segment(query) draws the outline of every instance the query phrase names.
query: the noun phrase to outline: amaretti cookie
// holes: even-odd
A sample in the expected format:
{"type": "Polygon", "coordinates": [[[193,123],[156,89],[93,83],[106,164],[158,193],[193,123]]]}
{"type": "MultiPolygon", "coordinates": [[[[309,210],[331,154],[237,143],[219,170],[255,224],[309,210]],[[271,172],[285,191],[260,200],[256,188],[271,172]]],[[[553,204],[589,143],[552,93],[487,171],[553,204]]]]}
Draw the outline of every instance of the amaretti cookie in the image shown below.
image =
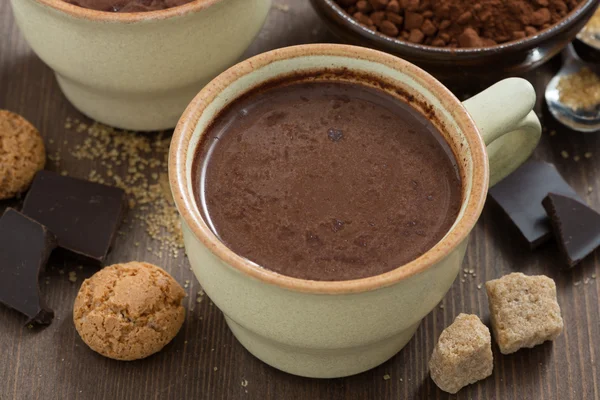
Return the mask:
{"type": "Polygon", "coordinates": [[[85,343],[93,350],[107,357],[119,360],[134,360],[147,357],[159,351],[175,337],[182,325],[185,317],[185,310],[181,302],[185,296],[184,290],[167,272],[156,266],[141,262],[132,262],[125,264],[117,264],[104,268],[83,282],[75,302],[73,316],[76,329],[85,343]]]}
{"type": "Polygon", "coordinates": [[[46,160],[45,147],[41,135],[35,127],[21,116],[6,110],[0,110],[0,200],[11,198],[25,191],[29,186],[35,174],[44,167],[46,160]]]}

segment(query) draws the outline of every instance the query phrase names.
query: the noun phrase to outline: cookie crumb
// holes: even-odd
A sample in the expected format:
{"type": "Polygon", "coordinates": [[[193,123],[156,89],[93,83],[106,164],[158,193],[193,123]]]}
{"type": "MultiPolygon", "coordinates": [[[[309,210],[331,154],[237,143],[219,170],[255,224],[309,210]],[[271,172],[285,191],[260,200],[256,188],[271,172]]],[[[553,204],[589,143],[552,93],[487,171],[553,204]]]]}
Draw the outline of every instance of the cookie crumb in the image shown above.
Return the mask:
{"type": "Polygon", "coordinates": [[[68,278],[70,282],[75,283],[77,280],[76,272],[74,271],[70,271],[69,274],[69,278],[68,278]]]}
{"type": "Polygon", "coordinates": [[[567,151],[563,150],[564,151],[561,151],[560,155],[561,153],[561,155],[564,159],[568,159],[569,157],[569,153],[567,151]]]}
{"type": "Polygon", "coordinates": [[[389,374],[385,374],[383,377],[384,380],[386,381],[391,379],[391,376],[389,374]]]}
{"type": "Polygon", "coordinates": [[[248,385],[248,381],[246,379],[242,379],[241,384],[242,387],[247,387],[248,385]]]}
{"type": "Polygon", "coordinates": [[[585,154],[584,152],[584,156],[586,159],[590,159],[592,156],[593,155],[592,152],[586,152],[585,154]]]}

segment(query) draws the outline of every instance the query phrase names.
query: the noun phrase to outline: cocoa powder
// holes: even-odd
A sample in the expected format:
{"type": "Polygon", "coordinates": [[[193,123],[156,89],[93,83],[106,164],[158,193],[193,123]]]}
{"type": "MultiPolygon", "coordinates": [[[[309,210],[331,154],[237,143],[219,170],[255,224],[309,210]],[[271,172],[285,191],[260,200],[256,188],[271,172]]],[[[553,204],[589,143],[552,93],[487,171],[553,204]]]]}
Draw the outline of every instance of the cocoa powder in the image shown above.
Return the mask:
{"type": "Polygon", "coordinates": [[[362,25],[388,36],[415,43],[439,47],[460,48],[487,47],[531,36],[557,23],[578,5],[583,0],[406,0],[335,0],[342,8],[362,25]]]}

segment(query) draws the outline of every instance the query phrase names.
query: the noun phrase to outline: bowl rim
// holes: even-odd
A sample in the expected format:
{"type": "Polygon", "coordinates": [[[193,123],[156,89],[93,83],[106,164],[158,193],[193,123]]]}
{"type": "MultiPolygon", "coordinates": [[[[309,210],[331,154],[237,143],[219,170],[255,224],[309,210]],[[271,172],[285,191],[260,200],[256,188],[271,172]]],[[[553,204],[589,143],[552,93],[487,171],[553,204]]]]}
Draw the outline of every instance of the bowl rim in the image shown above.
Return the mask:
{"type": "Polygon", "coordinates": [[[102,11],[81,7],[62,0],[31,0],[69,15],[73,17],[101,22],[117,22],[128,23],[152,20],[160,20],[184,15],[204,9],[225,0],[193,0],[190,2],[182,5],[161,10],[142,12],[121,13],[117,12],[102,11]]]}
{"type": "Polygon", "coordinates": [[[198,241],[226,265],[249,277],[265,283],[298,292],[322,294],[342,294],[368,292],[390,286],[437,265],[464,243],[481,214],[487,194],[489,179],[489,168],[486,147],[474,122],[460,101],[442,84],[421,68],[387,53],[362,47],[336,44],[313,44],[281,48],[252,57],[228,69],[204,87],[186,108],[176,127],[172,138],[168,161],[170,185],[177,208],[181,216],[184,228],[188,228],[198,241]],[[472,165],[472,184],[462,216],[444,238],[420,257],[383,274],[353,280],[335,281],[318,281],[302,279],[280,274],[259,266],[236,254],[221,241],[208,226],[197,207],[193,190],[189,190],[187,164],[189,147],[200,116],[218,95],[233,82],[256,70],[278,61],[287,60],[315,55],[352,58],[375,62],[400,71],[410,76],[433,93],[452,112],[454,120],[463,133],[471,153],[472,165]]]}
{"type": "Polygon", "coordinates": [[[402,49],[413,51],[416,55],[461,57],[466,58],[496,54],[505,51],[517,51],[529,49],[537,46],[550,37],[560,33],[567,29],[583,15],[591,9],[598,6],[597,0],[585,0],[580,4],[565,17],[555,24],[539,32],[535,35],[523,39],[506,42],[495,46],[472,48],[453,48],[439,47],[413,43],[390,37],[369,29],[363,26],[351,16],[339,5],[333,0],[311,0],[315,8],[325,7],[335,14],[335,19],[320,13],[322,17],[328,18],[341,25],[345,29],[389,51],[395,51],[402,49]]]}

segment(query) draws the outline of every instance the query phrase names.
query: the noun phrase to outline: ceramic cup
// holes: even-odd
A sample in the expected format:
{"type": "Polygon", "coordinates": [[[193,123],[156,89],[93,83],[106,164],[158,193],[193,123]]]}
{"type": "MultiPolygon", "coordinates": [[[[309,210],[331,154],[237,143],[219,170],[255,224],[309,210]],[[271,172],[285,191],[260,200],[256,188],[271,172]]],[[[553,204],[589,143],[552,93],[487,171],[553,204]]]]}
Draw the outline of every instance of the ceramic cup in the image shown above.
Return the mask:
{"type": "Polygon", "coordinates": [[[206,86],[189,105],[176,128],[171,147],[169,165],[171,186],[182,221],[186,249],[193,271],[206,292],[223,313],[232,332],[245,348],[264,362],[284,371],[301,376],[327,378],[351,375],[373,368],[396,354],[412,337],[420,322],[444,297],[458,274],[464,257],[468,237],[482,210],[488,189],[488,182],[495,183],[514,170],[531,154],[541,136],[541,126],[534,112],[535,91],[526,80],[512,78],[501,82],[463,103],[441,84],[418,67],[388,54],[360,47],[324,44],[288,47],[259,55],[230,68],[206,86]],[[192,163],[199,140],[219,112],[238,97],[267,81],[297,79],[357,81],[380,88],[391,95],[405,99],[422,111],[440,129],[455,155],[462,180],[462,207],[455,223],[442,240],[420,257],[387,273],[361,279],[345,281],[313,281],[284,276],[263,268],[229,250],[209,228],[201,215],[193,193],[192,163]]]}
{"type": "Polygon", "coordinates": [[[271,4],[271,0],[197,0],[182,6],[159,11],[136,13],[120,13],[102,12],[83,8],[58,0],[11,0],[14,16],[23,35],[36,54],[54,70],[59,84],[67,99],[80,111],[95,120],[120,128],[143,131],[160,130],[174,127],[186,106],[203,86],[221,72],[237,62],[262,26],[271,4]]]}

